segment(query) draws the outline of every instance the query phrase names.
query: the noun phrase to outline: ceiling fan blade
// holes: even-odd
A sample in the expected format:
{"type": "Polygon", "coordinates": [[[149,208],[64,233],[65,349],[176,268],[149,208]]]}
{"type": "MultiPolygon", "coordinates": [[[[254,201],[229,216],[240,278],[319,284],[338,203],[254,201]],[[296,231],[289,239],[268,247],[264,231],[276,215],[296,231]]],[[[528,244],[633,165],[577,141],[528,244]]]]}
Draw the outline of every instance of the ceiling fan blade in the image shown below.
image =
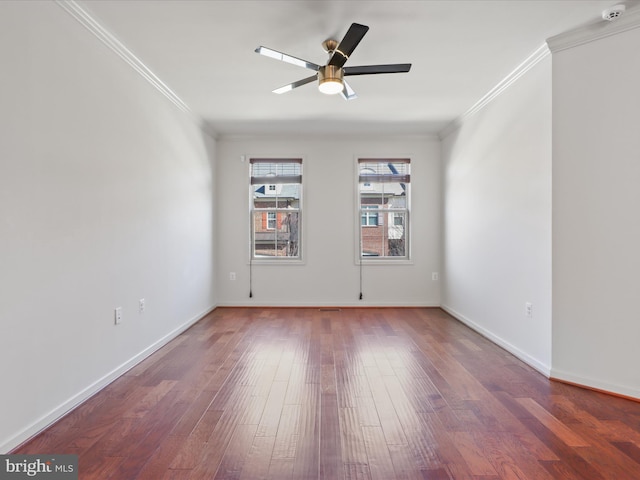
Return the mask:
{"type": "Polygon", "coordinates": [[[362,66],[344,67],[343,70],[345,76],[354,75],[382,74],[391,73],[404,73],[409,72],[412,64],[390,64],[386,65],[372,65],[362,66]]]}
{"type": "Polygon", "coordinates": [[[262,46],[260,46],[254,50],[257,53],[271,58],[316,71],[320,68],[317,64],[285,54],[269,48],[262,46]]]}
{"type": "Polygon", "coordinates": [[[352,24],[342,40],[338,45],[332,55],[328,63],[330,65],[338,67],[342,67],[360,42],[369,29],[369,27],[361,24],[353,23],[352,24]]]}
{"type": "Polygon", "coordinates": [[[277,89],[273,90],[273,93],[282,94],[290,91],[298,87],[317,80],[317,74],[309,77],[305,78],[284,86],[277,89]]]}
{"type": "Polygon", "coordinates": [[[343,83],[344,87],[341,93],[344,99],[347,100],[351,100],[357,98],[357,94],[355,92],[346,81],[343,81],[343,83]]]}

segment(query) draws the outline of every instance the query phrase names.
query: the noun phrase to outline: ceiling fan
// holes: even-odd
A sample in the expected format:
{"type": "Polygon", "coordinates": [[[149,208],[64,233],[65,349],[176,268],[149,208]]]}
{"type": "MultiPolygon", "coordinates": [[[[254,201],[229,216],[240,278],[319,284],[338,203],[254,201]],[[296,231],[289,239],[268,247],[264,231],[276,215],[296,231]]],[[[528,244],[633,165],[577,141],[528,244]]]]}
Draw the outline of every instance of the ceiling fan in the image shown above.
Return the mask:
{"type": "Polygon", "coordinates": [[[355,49],[369,29],[370,27],[353,22],[344,37],[339,43],[335,40],[329,39],[321,44],[330,57],[328,63],[322,66],[263,46],[256,48],[255,52],[262,55],[315,71],[313,75],[273,90],[274,93],[281,94],[317,80],[319,89],[324,94],[340,94],[347,100],[355,99],[357,95],[344,78],[345,76],[410,72],[411,64],[397,64],[354,66],[344,66],[355,49]]]}

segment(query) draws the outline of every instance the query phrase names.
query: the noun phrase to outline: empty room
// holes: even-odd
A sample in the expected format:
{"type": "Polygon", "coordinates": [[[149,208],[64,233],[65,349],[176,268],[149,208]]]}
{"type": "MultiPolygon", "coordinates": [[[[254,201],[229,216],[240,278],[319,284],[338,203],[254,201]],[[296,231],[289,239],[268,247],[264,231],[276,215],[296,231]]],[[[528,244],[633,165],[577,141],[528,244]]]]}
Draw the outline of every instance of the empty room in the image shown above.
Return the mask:
{"type": "Polygon", "coordinates": [[[584,0],[7,0],[0,2],[0,361],[4,369],[0,397],[0,479],[327,479],[640,479],[640,220],[640,1],[584,0]]]}

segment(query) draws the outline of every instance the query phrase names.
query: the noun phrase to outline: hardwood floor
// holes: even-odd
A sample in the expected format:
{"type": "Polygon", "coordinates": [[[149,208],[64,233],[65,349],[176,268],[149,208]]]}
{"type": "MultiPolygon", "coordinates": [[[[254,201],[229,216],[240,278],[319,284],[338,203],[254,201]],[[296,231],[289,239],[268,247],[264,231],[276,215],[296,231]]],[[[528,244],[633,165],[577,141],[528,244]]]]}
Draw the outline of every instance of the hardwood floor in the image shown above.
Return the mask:
{"type": "Polygon", "coordinates": [[[61,453],[79,454],[80,479],[251,479],[382,479],[640,479],[640,403],[552,382],[438,309],[263,309],[220,308],[14,453],[61,453]]]}

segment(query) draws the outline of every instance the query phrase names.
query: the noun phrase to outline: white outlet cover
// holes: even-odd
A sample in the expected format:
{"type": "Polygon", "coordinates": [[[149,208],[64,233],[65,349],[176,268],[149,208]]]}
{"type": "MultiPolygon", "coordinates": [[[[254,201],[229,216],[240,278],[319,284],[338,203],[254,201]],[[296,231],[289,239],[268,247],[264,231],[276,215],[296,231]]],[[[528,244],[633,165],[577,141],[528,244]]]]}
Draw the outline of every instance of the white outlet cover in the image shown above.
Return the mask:
{"type": "Polygon", "coordinates": [[[528,302],[526,303],[525,304],[525,315],[528,317],[532,317],[533,313],[533,311],[532,304],[528,302]]]}

